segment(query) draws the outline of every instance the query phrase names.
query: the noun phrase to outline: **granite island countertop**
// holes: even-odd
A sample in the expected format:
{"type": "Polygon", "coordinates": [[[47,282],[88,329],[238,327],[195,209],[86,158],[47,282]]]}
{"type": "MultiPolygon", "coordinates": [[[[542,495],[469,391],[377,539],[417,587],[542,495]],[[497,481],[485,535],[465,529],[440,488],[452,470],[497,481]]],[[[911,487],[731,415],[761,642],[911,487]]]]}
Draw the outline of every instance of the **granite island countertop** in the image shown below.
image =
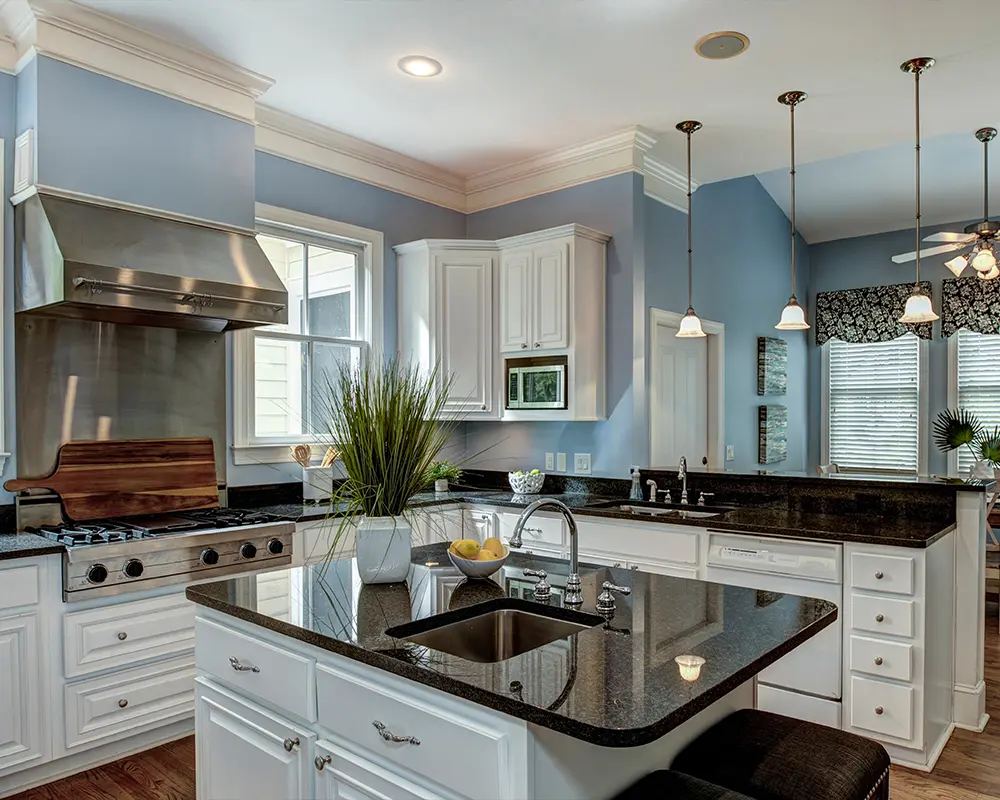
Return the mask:
{"type": "Polygon", "coordinates": [[[0,534],[0,560],[31,557],[52,554],[62,553],[65,549],[63,545],[46,538],[34,534],[21,532],[0,534]]]}
{"type": "Polygon", "coordinates": [[[406,583],[360,586],[354,579],[353,558],[269,572],[271,579],[287,574],[289,590],[302,593],[292,604],[302,609],[293,617],[253,591],[254,576],[245,576],[187,587],[187,597],[195,603],[255,625],[593,744],[612,747],[640,746],[660,738],[835,621],[838,608],[826,601],[633,571],[581,565],[585,611],[592,612],[601,583],[606,579],[633,589],[629,597],[617,597],[617,612],[612,621],[499,663],[476,663],[387,635],[387,629],[506,596],[532,600],[531,581],[522,577],[524,567],[545,568],[553,587],[552,605],[559,606],[567,568],[564,562],[512,553],[501,571],[489,581],[468,581],[449,564],[443,544],[415,548],[406,583]],[[706,659],[696,681],[683,681],[674,658],[685,653],[706,659]]]}

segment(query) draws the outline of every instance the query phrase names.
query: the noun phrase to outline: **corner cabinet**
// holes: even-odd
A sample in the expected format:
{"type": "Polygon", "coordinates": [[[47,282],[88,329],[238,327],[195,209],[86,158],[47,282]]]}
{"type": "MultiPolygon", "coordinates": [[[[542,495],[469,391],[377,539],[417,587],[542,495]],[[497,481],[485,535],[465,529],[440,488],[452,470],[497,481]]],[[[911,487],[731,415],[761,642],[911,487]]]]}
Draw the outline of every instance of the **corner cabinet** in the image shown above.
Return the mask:
{"type": "Polygon", "coordinates": [[[492,242],[471,242],[444,240],[424,240],[396,247],[398,283],[399,354],[428,371],[439,365],[441,387],[453,375],[446,400],[446,410],[476,419],[499,419],[501,408],[494,378],[494,285],[497,254],[492,242]]]}

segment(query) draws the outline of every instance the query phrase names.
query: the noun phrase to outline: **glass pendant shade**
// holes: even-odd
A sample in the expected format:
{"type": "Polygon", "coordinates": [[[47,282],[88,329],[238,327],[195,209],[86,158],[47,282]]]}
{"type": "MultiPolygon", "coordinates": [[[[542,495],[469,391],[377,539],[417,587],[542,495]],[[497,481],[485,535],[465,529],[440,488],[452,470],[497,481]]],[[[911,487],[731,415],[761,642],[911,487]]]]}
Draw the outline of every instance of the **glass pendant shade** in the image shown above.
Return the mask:
{"type": "Polygon", "coordinates": [[[982,248],[976,255],[972,261],[973,268],[980,272],[988,272],[996,267],[997,261],[994,255],[990,249],[982,248]]]}
{"type": "Polygon", "coordinates": [[[783,310],[778,324],[774,327],[779,330],[806,330],[810,327],[806,320],[804,310],[798,302],[796,297],[792,296],[783,310]]]}
{"type": "Polygon", "coordinates": [[[910,324],[932,322],[939,319],[939,316],[933,311],[931,298],[915,288],[913,293],[907,299],[903,315],[899,318],[899,322],[905,324],[910,324]]]}
{"type": "Polygon", "coordinates": [[[992,269],[987,272],[981,272],[977,273],[978,277],[983,280],[992,280],[1000,276],[1000,269],[995,265],[992,269]]]}
{"type": "Polygon", "coordinates": [[[968,265],[968,261],[965,256],[960,255],[950,260],[945,262],[945,266],[958,278],[968,265]]]}
{"type": "Polygon", "coordinates": [[[689,307],[688,311],[681,321],[678,331],[675,335],[678,338],[699,338],[707,336],[702,329],[701,322],[693,308],[689,307]]]}

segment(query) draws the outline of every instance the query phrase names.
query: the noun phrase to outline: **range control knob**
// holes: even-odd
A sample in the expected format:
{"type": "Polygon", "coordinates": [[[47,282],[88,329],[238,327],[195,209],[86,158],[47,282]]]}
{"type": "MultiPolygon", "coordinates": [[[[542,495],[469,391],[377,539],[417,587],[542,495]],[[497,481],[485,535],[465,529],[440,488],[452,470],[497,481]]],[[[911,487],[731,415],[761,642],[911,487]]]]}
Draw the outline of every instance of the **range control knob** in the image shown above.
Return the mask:
{"type": "Polygon", "coordinates": [[[278,539],[275,538],[268,541],[267,545],[267,549],[270,554],[275,555],[280,555],[283,551],[283,543],[278,539]]]}
{"type": "Polygon", "coordinates": [[[104,582],[108,576],[108,570],[103,564],[95,564],[88,569],[87,574],[87,578],[90,583],[99,584],[104,582]]]}
{"type": "Polygon", "coordinates": [[[247,542],[240,546],[240,555],[246,559],[251,559],[255,557],[257,552],[256,546],[249,542],[247,542]]]}
{"type": "Polygon", "coordinates": [[[142,562],[137,559],[130,559],[123,565],[123,573],[130,578],[137,578],[142,575],[144,568],[142,562]]]}
{"type": "Polygon", "coordinates": [[[201,563],[207,566],[213,566],[217,564],[219,560],[219,554],[214,548],[206,548],[201,552],[200,557],[201,563]]]}

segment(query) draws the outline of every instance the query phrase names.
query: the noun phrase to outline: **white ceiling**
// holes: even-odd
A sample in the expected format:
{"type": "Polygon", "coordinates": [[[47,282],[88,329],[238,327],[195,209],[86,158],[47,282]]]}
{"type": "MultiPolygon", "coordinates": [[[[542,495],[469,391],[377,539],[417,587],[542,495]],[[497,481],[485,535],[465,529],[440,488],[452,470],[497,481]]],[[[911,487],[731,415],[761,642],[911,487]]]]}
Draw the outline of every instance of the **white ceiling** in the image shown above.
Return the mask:
{"type": "MultiPolygon", "coordinates": [[[[912,165],[903,157],[912,141],[912,78],[897,69],[906,58],[930,54],[939,60],[922,82],[927,167],[942,174],[927,184],[928,217],[972,217],[979,201],[974,128],[1000,122],[994,77],[1000,73],[1000,36],[975,21],[996,18],[996,0],[245,0],[82,0],[83,4],[276,79],[263,99],[268,105],[439,166],[464,177],[638,124],[662,135],[653,154],[672,165],[683,165],[684,137],[672,128],[680,119],[697,118],[706,126],[695,138],[695,176],[701,183],[782,169],[788,162],[787,109],[775,102],[779,92],[804,89],[811,97],[797,112],[799,161],[820,163],[801,171],[800,227],[809,241],[904,227],[911,216],[912,165]],[[751,48],[736,60],[712,62],[697,57],[692,46],[703,33],[734,28],[750,36],[751,48]],[[399,73],[396,60],[409,53],[428,54],[444,63],[443,75],[427,81],[399,73]],[[835,159],[881,148],[879,153],[835,159]]],[[[766,173],[761,180],[781,204],[783,182],[766,173]]]]}

